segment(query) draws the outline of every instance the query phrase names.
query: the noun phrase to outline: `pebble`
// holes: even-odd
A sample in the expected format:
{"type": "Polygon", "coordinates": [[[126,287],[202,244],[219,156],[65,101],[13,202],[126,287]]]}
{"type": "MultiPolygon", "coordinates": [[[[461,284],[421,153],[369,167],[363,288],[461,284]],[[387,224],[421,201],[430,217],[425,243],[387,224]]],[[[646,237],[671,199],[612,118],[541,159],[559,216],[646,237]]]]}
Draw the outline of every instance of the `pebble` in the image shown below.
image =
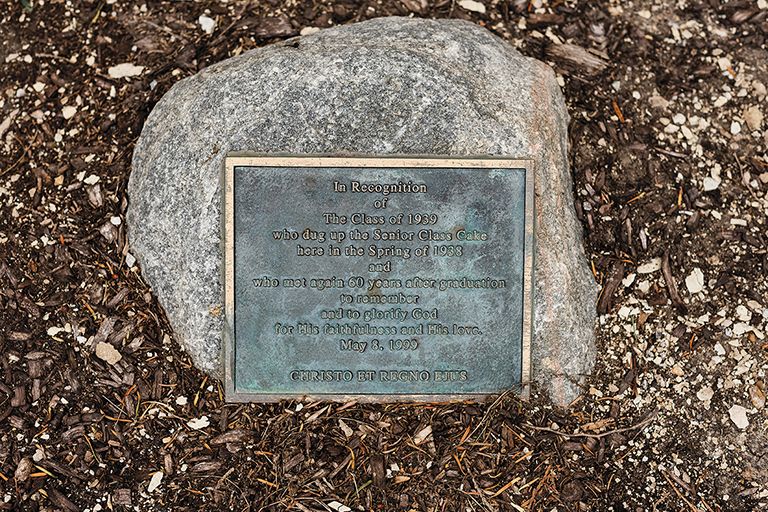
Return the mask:
{"type": "Polygon", "coordinates": [[[137,66],[131,63],[123,63],[112,67],[108,68],[108,74],[111,78],[115,79],[131,77],[140,75],[146,67],[142,66],[137,66]]]}
{"type": "Polygon", "coordinates": [[[708,176],[703,179],[703,187],[704,191],[709,191],[716,190],[721,183],[721,179],[709,176],[708,176]]]}
{"type": "Polygon", "coordinates": [[[758,81],[754,81],[752,85],[754,91],[757,96],[760,97],[766,96],[768,93],[768,89],[766,89],[766,87],[762,82],[758,81]]]}
{"type": "Polygon", "coordinates": [[[749,425],[749,421],[747,417],[746,410],[745,408],[739,405],[733,405],[729,410],[729,415],[732,422],[740,429],[746,429],[749,425]]]}
{"type": "Polygon", "coordinates": [[[317,27],[308,26],[301,29],[300,34],[301,36],[305,36],[313,34],[319,32],[321,29],[317,27]]]}
{"type": "Polygon", "coordinates": [[[208,417],[204,415],[204,416],[190,420],[187,425],[194,430],[200,430],[210,425],[208,417]]]}
{"type": "Polygon", "coordinates": [[[76,107],[67,105],[62,108],[62,117],[67,120],[72,118],[76,113],[77,112],[77,108],[76,107]]]}
{"type": "Polygon", "coordinates": [[[147,492],[152,492],[159,487],[164,475],[163,471],[158,471],[153,473],[147,488],[147,492]]]}
{"type": "Polygon", "coordinates": [[[702,388],[698,391],[696,396],[700,400],[704,402],[710,401],[714,395],[714,392],[712,388],[708,386],[702,388]]]}
{"type": "Polygon", "coordinates": [[[198,23],[199,23],[203,31],[207,34],[212,34],[215,29],[216,21],[209,17],[202,14],[198,19],[198,23]]]}
{"type": "Polygon", "coordinates": [[[661,269],[661,258],[653,258],[653,259],[637,268],[637,272],[640,274],[647,274],[655,272],[661,269]]]}
{"type": "Polygon", "coordinates": [[[704,277],[701,269],[697,267],[692,271],[690,275],[686,277],[685,282],[687,288],[689,293],[693,294],[701,292],[704,288],[704,277]]]}
{"type": "Polygon", "coordinates": [[[112,344],[105,342],[100,342],[96,345],[95,352],[96,356],[111,365],[115,364],[122,359],[122,355],[116,350],[112,344]]]}
{"type": "Polygon", "coordinates": [[[652,95],[649,99],[650,106],[654,108],[665,109],[671,103],[661,96],[657,95],[652,95]]]}
{"type": "Polygon", "coordinates": [[[730,132],[731,134],[736,135],[740,133],[741,131],[741,126],[739,122],[735,121],[733,121],[730,126],[730,132]]]}
{"type": "Polygon", "coordinates": [[[28,458],[24,457],[20,461],[14,474],[15,483],[23,482],[27,480],[32,472],[33,466],[32,461],[28,458]]]}
{"type": "Polygon", "coordinates": [[[758,106],[751,106],[745,110],[742,117],[750,130],[755,131],[760,130],[764,117],[758,106]]]}
{"type": "Polygon", "coordinates": [[[486,8],[483,3],[472,0],[459,0],[458,5],[465,9],[469,11],[481,13],[486,13],[486,8]]]}
{"type": "Polygon", "coordinates": [[[739,320],[743,322],[750,322],[752,314],[747,307],[743,305],[739,305],[736,309],[736,314],[739,320]]]}
{"type": "Polygon", "coordinates": [[[330,501],[332,502],[328,503],[328,507],[337,512],[351,512],[352,509],[345,505],[337,501],[330,501]]]}

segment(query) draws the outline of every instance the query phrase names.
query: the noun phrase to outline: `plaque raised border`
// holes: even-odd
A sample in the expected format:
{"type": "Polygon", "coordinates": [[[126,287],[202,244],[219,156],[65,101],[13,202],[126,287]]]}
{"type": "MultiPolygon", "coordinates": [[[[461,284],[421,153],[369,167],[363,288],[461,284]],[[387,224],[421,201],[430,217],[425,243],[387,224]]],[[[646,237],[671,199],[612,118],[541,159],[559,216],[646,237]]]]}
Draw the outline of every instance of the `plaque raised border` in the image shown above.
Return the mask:
{"type": "Polygon", "coordinates": [[[307,156],[287,155],[265,155],[253,153],[234,152],[228,154],[224,160],[223,179],[224,202],[222,206],[222,235],[224,299],[224,326],[222,336],[222,348],[225,395],[226,402],[275,402],[288,399],[311,400],[372,402],[430,402],[479,401],[487,397],[489,393],[428,394],[317,394],[287,393],[283,394],[240,392],[235,390],[234,327],[235,302],[234,177],[234,167],[331,168],[378,168],[382,169],[413,168],[436,168],[521,169],[525,170],[524,251],[521,382],[511,388],[524,398],[528,398],[531,375],[531,343],[533,327],[533,307],[534,181],[533,160],[524,158],[492,157],[455,157],[406,155],[346,156],[316,155],[307,156]]]}

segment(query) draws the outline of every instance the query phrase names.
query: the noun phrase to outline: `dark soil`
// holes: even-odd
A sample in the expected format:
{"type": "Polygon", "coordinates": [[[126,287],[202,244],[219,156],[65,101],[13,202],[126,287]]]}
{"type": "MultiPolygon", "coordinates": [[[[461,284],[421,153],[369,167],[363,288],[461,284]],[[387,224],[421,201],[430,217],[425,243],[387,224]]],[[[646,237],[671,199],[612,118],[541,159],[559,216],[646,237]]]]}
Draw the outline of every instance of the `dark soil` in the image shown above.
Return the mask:
{"type": "Polygon", "coordinates": [[[754,510],[768,504],[768,420],[765,409],[768,315],[768,132],[746,112],[751,106],[766,113],[768,9],[762,2],[695,0],[685,2],[485,1],[486,13],[468,11],[458,1],[392,0],[349,2],[154,2],[1,0],[0,17],[0,510],[373,510],[377,511],[552,510],[754,510]],[[529,403],[508,395],[480,404],[424,405],[374,405],[287,402],[273,405],[225,404],[220,384],[195,369],[173,339],[171,330],[139,271],[128,268],[124,218],[131,152],[147,114],[173,83],[229,56],[299,34],[304,27],[324,27],[382,16],[411,15],[461,18],[483,25],[530,55],[551,63],[562,77],[571,115],[571,155],[577,211],[584,224],[587,255],[601,284],[600,357],[584,396],[565,412],[535,394],[529,403]],[[95,340],[119,346],[122,360],[112,366],[92,353],[95,340]],[[113,79],[106,69],[127,62],[146,67],[140,77],[113,79]],[[692,292],[685,281],[698,268],[704,275],[704,292],[692,292]],[[733,405],[746,407],[749,427],[738,427],[732,418],[733,405]],[[201,14],[217,21],[212,35],[200,29],[201,14]],[[659,258],[659,270],[640,274],[638,267],[659,258]],[[721,180],[709,191],[704,178],[721,180]],[[591,53],[557,45],[566,41],[591,53]]]}

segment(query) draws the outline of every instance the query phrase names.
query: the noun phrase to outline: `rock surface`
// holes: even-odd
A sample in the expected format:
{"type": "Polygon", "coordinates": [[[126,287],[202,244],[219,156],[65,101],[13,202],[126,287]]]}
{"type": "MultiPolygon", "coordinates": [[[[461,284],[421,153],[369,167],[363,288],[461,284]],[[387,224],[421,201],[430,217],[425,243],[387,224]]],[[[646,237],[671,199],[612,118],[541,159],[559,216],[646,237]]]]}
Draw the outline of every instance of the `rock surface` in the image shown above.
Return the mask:
{"type": "Polygon", "coordinates": [[[544,386],[555,403],[566,405],[580,394],[579,380],[591,371],[595,359],[594,326],[597,289],[587,266],[582,243],[581,227],[575,215],[567,156],[567,111],[552,69],[542,63],[524,56],[485,29],[463,21],[383,18],[327,30],[242,54],[212,66],[174,85],[150,113],[135,149],[129,187],[128,230],[132,251],[168,316],[177,337],[201,369],[220,377],[220,345],[223,320],[220,233],[221,198],[220,177],[224,155],[236,151],[303,154],[314,153],[489,155],[534,158],[536,166],[536,229],[533,364],[534,379],[544,386]]]}

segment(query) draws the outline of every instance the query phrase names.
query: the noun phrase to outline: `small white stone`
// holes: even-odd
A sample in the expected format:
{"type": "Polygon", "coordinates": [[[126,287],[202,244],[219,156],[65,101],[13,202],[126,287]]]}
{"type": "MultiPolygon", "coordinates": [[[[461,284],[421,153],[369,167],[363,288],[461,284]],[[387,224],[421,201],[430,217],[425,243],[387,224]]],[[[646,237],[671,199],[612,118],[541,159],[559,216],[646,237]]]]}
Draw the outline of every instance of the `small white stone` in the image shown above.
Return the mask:
{"type": "Polygon", "coordinates": [[[666,109],[670,102],[661,96],[657,95],[654,95],[649,98],[649,102],[652,108],[666,109]]]}
{"type": "Polygon", "coordinates": [[[329,508],[336,512],[351,512],[352,509],[345,505],[337,501],[331,501],[328,505],[329,508]]]}
{"type": "Polygon", "coordinates": [[[67,120],[72,118],[76,113],[77,112],[77,108],[73,106],[67,105],[62,108],[62,117],[67,120]]]}
{"type": "Polygon", "coordinates": [[[637,272],[640,274],[647,274],[655,272],[661,269],[661,258],[657,257],[642,265],[637,268],[637,272]]]}
{"type": "Polygon", "coordinates": [[[700,400],[704,402],[710,401],[714,395],[713,389],[709,386],[705,386],[698,391],[696,396],[700,400]]]}
{"type": "Polygon", "coordinates": [[[307,26],[308,27],[303,27],[299,32],[301,36],[305,36],[313,34],[318,32],[321,30],[319,27],[315,27],[307,26]]]}
{"type": "Polygon", "coordinates": [[[635,280],[636,276],[636,274],[635,273],[631,273],[625,277],[622,281],[623,286],[628,287],[632,285],[635,280]]]}
{"type": "Polygon", "coordinates": [[[190,420],[187,424],[189,427],[195,430],[199,430],[208,427],[210,424],[208,417],[204,415],[204,416],[190,420]]]}
{"type": "Polygon", "coordinates": [[[108,68],[108,73],[110,77],[116,79],[137,76],[141,74],[145,68],[144,66],[137,66],[131,63],[123,63],[112,67],[108,68]]]}
{"type": "Polygon", "coordinates": [[[749,421],[746,414],[747,410],[743,407],[739,405],[733,405],[729,410],[729,415],[732,422],[740,429],[746,429],[749,425],[749,421]]]}
{"type": "Polygon", "coordinates": [[[730,133],[734,135],[740,134],[741,130],[741,125],[738,121],[733,121],[730,126],[730,133]]]}
{"type": "Polygon", "coordinates": [[[160,485],[164,475],[163,471],[158,471],[153,473],[147,488],[147,492],[152,492],[156,490],[160,485]]]}
{"type": "Polygon", "coordinates": [[[752,314],[746,306],[742,305],[737,305],[736,312],[738,319],[744,322],[748,322],[751,320],[752,314]]]}
{"type": "Polygon", "coordinates": [[[709,191],[716,190],[719,186],[721,184],[721,180],[718,178],[708,176],[703,179],[703,191],[709,191]]]}
{"type": "Polygon", "coordinates": [[[742,117],[750,130],[755,131],[760,130],[764,118],[762,113],[758,106],[751,106],[745,110],[742,117]]]}
{"type": "Polygon", "coordinates": [[[672,121],[677,125],[681,125],[685,123],[686,121],[686,116],[682,114],[679,113],[674,116],[672,121]]]}
{"type": "Polygon", "coordinates": [[[92,174],[83,180],[85,184],[91,185],[95,185],[96,183],[100,181],[100,177],[96,175],[92,174]]]}
{"type": "Polygon", "coordinates": [[[130,253],[127,253],[125,258],[125,262],[128,268],[133,268],[136,262],[136,258],[130,253]]]}
{"type": "Polygon", "coordinates": [[[481,13],[486,13],[486,8],[484,4],[473,0],[459,0],[458,4],[463,8],[469,11],[481,13]]]}
{"type": "Polygon", "coordinates": [[[649,10],[645,9],[641,10],[636,13],[642,18],[646,19],[650,19],[651,17],[651,13],[649,10]]]}
{"type": "Polygon", "coordinates": [[[215,29],[216,25],[216,21],[209,17],[202,14],[198,19],[198,23],[199,23],[203,31],[208,34],[212,34],[215,29]]]}
{"type": "Polygon", "coordinates": [[[32,458],[34,462],[38,462],[42,461],[45,457],[45,455],[41,448],[37,448],[32,458]]]}
{"type": "Polygon", "coordinates": [[[183,406],[187,404],[188,403],[188,399],[184,396],[178,396],[175,401],[176,404],[180,406],[183,406]]]}
{"type": "Polygon", "coordinates": [[[739,322],[733,325],[733,334],[736,336],[740,336],[745,334],[748,332],[752,331],[752,327],[748,324],[743,322],[739,322]]]}
{"type": "Polygon", "coordinates": [[[689,293],[693,294],[701,292],[704,288],[704,278],[703,273],[700,268],[696,267],[691,273],[685,280],[685,283],[689,293]]]}
{"type": "Polygon", "coordinates": [[[97,357],[103,360],[111,365],[115,364],[122,359],[122,355],[116,350],[112,344],[105,342],[99,342],[96,346],[95,352],[97,357]]]}
{"type": "Polygon", "coordinates": [[[112,224],[115,226],[120,226],[122,222],[121,218],[118,216],[112,216],[110,219],[111,224],[112,224]]]}

